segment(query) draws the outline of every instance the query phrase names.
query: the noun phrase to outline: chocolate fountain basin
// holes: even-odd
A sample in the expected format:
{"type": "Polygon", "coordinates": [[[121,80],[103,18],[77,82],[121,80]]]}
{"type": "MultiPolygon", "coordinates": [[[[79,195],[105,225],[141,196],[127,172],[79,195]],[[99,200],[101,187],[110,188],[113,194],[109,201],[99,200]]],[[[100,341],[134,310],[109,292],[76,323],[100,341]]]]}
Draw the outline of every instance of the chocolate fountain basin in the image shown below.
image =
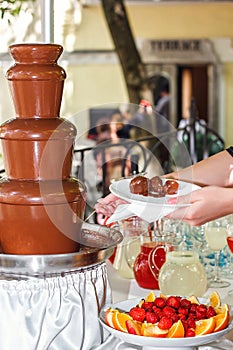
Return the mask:
{"type": "Polygon", "coordinates": [[[53,275],[74,271],[93,266],[107,260],[112,254],[116,246],[123,240],[123,236],[121,232],[115,229],[95,224],[91,224],[83,222],[80,228],[79,234],[80,242],[80,250],[77,252],[64,254],[24,255],[0,254],[0,274],[10,278],[21,278],[39,277],[44,278],[44,276],[53,275]]]}
{"type": "Polygon", "coordinates": [[[9,180],[6,178],[0,181],[0,239],[3,252],[9,254],[56,254],[78,252],[80,245],[80,240],[79,233],[81,228],[86,199],[86,188],[79,180],[71,178],[63,181],[29,181],[9,180]]]}

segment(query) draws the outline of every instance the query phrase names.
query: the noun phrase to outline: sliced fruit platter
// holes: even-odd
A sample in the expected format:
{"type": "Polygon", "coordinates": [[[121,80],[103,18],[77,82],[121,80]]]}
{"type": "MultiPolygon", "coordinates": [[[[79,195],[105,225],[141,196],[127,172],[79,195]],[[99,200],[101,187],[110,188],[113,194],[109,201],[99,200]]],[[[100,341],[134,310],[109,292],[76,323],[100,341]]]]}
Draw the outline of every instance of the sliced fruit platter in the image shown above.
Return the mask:
{"type": "Polygon", "coordinates": [[[231,318],[231,308],[226,304],[222,305],[218,292],[213,292],[208,299],[203,299],[192,296],[189,297],[157,295],[152,291],[144,299],[134,299],[118,303],[105,308],[101,313],[100,319],[103,325],[112,333],[123,340],[135,344],[144,345],[144,343],[151,346],[171,346],[172,342],[176,346],[190,346],[204,344],[212,341],[223,335],[232,329],[231,318]]]}

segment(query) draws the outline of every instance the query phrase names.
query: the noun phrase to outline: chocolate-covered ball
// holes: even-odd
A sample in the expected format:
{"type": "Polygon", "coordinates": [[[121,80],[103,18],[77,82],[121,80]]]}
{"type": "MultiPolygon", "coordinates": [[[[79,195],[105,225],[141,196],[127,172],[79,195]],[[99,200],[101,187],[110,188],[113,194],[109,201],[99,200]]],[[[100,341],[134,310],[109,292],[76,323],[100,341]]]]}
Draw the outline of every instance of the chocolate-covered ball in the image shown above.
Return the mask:
{"type": "Polygon", "coordinates": [[[156,197],[163,197],[165,196],[165,192],[162,180],[159,176],[153,176],[149,181],[149,195],[156,197]]]}
{"type": "Polygon", "coordinates": [[[148,196],[149,183],[149,179],[143,176],[135,176],[130,182],[130,192],[135,194],[139,194],[144,196],[148,196]]]}

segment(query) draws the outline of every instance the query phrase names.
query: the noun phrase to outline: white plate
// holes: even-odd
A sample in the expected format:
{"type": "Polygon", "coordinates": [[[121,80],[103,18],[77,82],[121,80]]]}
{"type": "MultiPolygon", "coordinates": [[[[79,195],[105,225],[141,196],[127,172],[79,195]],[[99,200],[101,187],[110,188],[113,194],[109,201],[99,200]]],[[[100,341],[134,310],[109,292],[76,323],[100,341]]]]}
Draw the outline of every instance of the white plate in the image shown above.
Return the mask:
{"type": "MultiPolygon", "coordinates": [[[[157,349],[161,350],[167,348],[167,350],[172,349],[182,350],[183,349],[190,350],[200,345],[207,344],[218,339],[228,333],[233,327],[233,322],[224,330],[206,335],[193,337],[183,338],[161,338],[147,337],[130,334],[119,331],[108,326],[105,321],[105,314],[106,310],[110,307],[117,308],[128,311],[133,307],[139,302],[139,298],[122,301],[115,304],[107,305],[101,310],[100,315],[100,320],[102,325],[112,334],[116,337],[126,342],[131,344],[143,346],[143,350],[149,347],[153,347],[153,349],[157,349]]],[[[205,304],[208,301],[204,299],[198,299],[205,304]]],[[[232,308],[231,313],[232,315],[232,308]]]]}
{"type": "MultiPolygon", "coordinates": [[[[112,193],[117,196],[129,202],[146,203],[160,205],[166,205],[171,206],[174,204],[167,204],[167,202],[168,198],[173,197],[177,197],[179,196],[188,194],[195,190],[200,189],[200,187],[194,184],[186,182],[181,181],[177,181],[179,186],[177,194],[173,195],[166,195],[165,197],[161,197],[157,198],[150,196],[145,196],[131,193],[130,188],[130,181],[133,179],[124,179],[112,183],[109,188],[112,193]]],[[[164,183],[169,179],[162,179],[163,183],[164,183]]],[[[175,206],[186,206],[186,204],[180,205],[175,204],[177,205],[175,206]]]]}
{"type": "MultiPolygon", "coordinates": [[[[176,195],[171,196],[171,195],[163,197],[157,198],[149,196],[145,196],[131,193],[130,190],[130,183],[131,179],[123,179],[125,180],[116,181],[110,185],[110,191],[117,196],[129,202],[129,204],[126,204],[115,211],[113,215],[109,218],[108,223],[122,220],[132,215],[136,215],[146,221],[150,223],[154,221],[158,220],[174,211],[179,208],[184,207],[184,208],[190,206],[190,204],[167,204],[168,198],[173,197],[177,197],[183,195],[188,194],[195,190],[199,189],[200,187],[194,184],[189,183],[181,181],[177,181],[179,185],[178,192],[176,195]]],[[[168,179],[163,179],[163,184],[166,180],[168,179]]]]}

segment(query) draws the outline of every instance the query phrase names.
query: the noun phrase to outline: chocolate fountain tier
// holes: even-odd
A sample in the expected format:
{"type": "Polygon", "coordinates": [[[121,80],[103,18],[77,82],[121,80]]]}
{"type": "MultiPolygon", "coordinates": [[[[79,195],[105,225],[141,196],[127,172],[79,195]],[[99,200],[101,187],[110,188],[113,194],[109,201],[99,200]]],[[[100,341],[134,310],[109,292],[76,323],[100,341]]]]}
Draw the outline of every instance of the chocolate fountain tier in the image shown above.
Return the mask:
{"type": "Polygon", "coordinates": [[[63,273],[77,270],[98,264],[108,259],[112,254],[116,246],[122,241],[123,237],[121,232],[114,229],[94,224],[91,224],[83,222],[79,231],[79,236],[83,244],[80,247],[80,251],[72,253],[64,254],[38,255],[18,255],[0,254],[0,273],[5,276],[23,278],[28,278],[35,276],[43,278],[50,275],[63,273]]]}
{"type": "Polygon", "coordinates": [[[57,254],[61,253],[78,252],[80,245],[80,239],[79,234],[85,209],[86,197],[86,187],[76,179],[70,178],[62,181],[26,181],[2,179],[0,182],[0,210],[1,214],[0,219],[0,234],[2,249],[4,253],[11,254],[57,254]]]}
{"type": "Polygon", "coordinates": [[[22,118],[31,118],[35,117],[46,118],[50,118],[59,116],[61,102],[64,83],[66,76],[65,70],[56,63],[63,50],[62,46],[51,44],[20,44],[10,46],[10,52],[14,59],[16,64],[7,71],[7,77],[11,91],[17,117],[22,118]]]}
{"type": "Polygon", "coordinates": [[[8,121],[1,125],[0,130],[0,138],[2,141],[2,145],[4,165],[7,176],[11,179],[40,180],[55,179],[53,180],[68,178],[71,172],[73,145],[76,134],[76,127],[66,119],[61,118],[39,119],[41,118],[22,119],[16,118],[8,121]]]}

